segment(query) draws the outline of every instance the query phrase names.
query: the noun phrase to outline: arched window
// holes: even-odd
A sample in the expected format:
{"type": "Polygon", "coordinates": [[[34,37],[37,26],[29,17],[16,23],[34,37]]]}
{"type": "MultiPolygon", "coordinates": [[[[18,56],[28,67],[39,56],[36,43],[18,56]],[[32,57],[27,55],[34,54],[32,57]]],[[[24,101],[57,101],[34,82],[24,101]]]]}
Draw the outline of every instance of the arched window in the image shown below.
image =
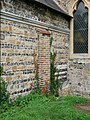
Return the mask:
{"type": "Polygon", "coordinates": [[[73,35],[73,53],[88,53],[88,9],[87,9],[82,1],[83,0],[80,0],[80,1],[77,6],[77,10],[74,12],[73,19],[74,17],[73,26],[74,30],[72,31],[74,32],[73,35]]]}

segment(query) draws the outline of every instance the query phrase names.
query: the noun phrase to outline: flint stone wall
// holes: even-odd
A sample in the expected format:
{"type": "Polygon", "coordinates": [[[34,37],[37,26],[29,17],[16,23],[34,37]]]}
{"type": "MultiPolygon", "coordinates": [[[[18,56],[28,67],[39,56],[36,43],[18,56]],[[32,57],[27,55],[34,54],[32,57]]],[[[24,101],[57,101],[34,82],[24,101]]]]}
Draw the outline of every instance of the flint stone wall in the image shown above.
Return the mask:
{"type": "Polygon", "coordinates": [[[69,91],[67,91],[71,94],[75,95],[84,96],[90,98],[90,59],[87,59],[84,58],[80,59],[70,59],[68,65],[69,63],[68,74],[68,80],[69,80],[68,84],[69,82],[68,86],[69,90],[68,88],[69,91]]]}
{"type": "MultiPolygon", "coordinates": [[[[34,4],[28,4],[23,2],[17,1],[18,2],[12,1],[2,0],[1,3],[1,32],[1,61],[0,63],[2,67],[3,65],[4,71],[2,76],[4,80],[8,82],[8,91],[10,92],[11,98],[14,98],[19,95],[25,95],[36,89],[36,78],[35,80],[36,71],[34,57],[34,52],[35,54],[36,52],[38,65],[39,81],[41,87],[46,86],[46,81],[48,81],[48,86],[49,88],[50,78],[50,38],[53,37],[54,39],[53,43],[53,47],[57,53],[56,62],[56,66],[61,65],[61,66],[65,65],[67,65],[68,57],[69,47],[68,43],[69,37],[69,30],[68,26],[69,26],[68,22],[65,18],[60,15],[53,13],[47,9],[47,10],[40,8],[34,4]],[[40,32],[40,29],[45,30],[50,33],[49,35],[45,34],[42,33],[44,32],[40,32]]],[[[65,78],[66,80],[67,78],[67,66],[66,66],[65,71],[66,69],[65,78]]]]}
{"type": "MultiPolygon", "coordinates": [[[[54,40],[52,46],[54,50],[57,54],[55,64],[57,68],[60,72],[54,74],[59,74],[58,80],[61,81],[61,80],[65,80],[64,84],[63,85],[63,89],[62,94],[65,95],[71,94],[72,95],[79,95],[87,97],[90,97],[90,59],[84,59],[86,58],[78,59],[70,59],[69,48],[70,43],[69,40],[69,24],[67,20],[63,17],[62,16],[57,14],[58,13],[52,13],[52,11],[45,9],[41,7],[40,8],[34,4],[27,3],[17,0],[13,1],[9,0],[2,0],[1,3],[1,56],[1,60],[0,65],[4,67],[4,72],[2,76],[4,80],[8,82],[8,89],[11,95],[11,97],[15,97],[19,95],[25,95],[32,91],[36,89],[36,80],[35,78],[36,70],[34,62],[34,53],[36,50],[38,64],[39,80],[41,87],[45,86],[46,82],[50,83],[50,39],[52,36],[54,40]],[[42,28],[51,34],[50,35],[44,34],[38,30],[42,28]]],[[[60,93],[61,95],[61,90],[60,93]]]]}
{"type": "Polygon", "coordinates": [[[71,0],[55,0],[60,7],[66,12],[68,13],[69,8],[70,10],[71,0]]]}

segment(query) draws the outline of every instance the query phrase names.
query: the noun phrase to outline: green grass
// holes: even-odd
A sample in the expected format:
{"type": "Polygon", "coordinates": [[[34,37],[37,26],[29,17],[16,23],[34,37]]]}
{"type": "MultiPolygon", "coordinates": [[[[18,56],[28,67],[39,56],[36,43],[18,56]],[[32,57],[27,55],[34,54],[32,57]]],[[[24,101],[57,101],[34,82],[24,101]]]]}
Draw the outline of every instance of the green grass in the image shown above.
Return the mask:
{"type": "Polygon", "coordinates": [[[72,98],[71,96],[60,98],[56,100],[55,97],[51,97],[47,98],[47,97],[43,95],[31,94],[26,97],[20,98],[15,102],[13,106],[9,108],[8,109],[6,112],[0,113],[0,120],[90,120],[90,114],[88,114],[81,112],[75,108],[74,107],[75,104],[78,103],[82,103],[87,101],[87,99],[85,98],[73,96],[72,98]]]}

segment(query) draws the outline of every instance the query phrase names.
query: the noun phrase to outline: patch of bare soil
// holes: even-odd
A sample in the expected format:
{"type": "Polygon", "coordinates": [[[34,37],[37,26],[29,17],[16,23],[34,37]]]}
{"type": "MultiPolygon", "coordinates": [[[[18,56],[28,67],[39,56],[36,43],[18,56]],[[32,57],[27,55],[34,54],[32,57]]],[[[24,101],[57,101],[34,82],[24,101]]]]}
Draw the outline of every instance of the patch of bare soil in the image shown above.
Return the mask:
{"type": "Polygon", "coordinates": [[[88,103],[77,104],[75,107],[81,111],[87,113],[89,113],[90,115],[90,102],[86,102],[88,103]]]}

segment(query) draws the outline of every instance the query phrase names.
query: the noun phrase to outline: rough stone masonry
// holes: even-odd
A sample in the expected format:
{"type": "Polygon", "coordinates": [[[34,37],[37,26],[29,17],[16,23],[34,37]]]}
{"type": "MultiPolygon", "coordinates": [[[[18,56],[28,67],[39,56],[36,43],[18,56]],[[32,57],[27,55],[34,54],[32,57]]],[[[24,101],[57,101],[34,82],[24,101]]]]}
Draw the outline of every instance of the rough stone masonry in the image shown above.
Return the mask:
{"type": "Polygon", "coordinates": [[[3,75],[4,80],[8,82],[8,89],[10,93],[11,97],[15,97],[19,95],[25,95],[29,93],[36,88],[36,86],[35,71],[36,71],[34,63],[34,53],[36,50],[38,64],[38,68],[40,87],[45,86],[45,81],[46,83],[47,79],[50,84],[50,39],[52,36],[54,40],[52,45],[54,50],[57,54],[55,64],[58,69],[59,67],[59,80],[64,79],[65,81],[64,85],[63,86],[63,93],[64,95],[71,94],[76,94],[85,96],[89,97],[90,95],[90,59],[70,59],[69,48],[69,35],[70,31],[69,26],[69,20],[65,19],[67,18],[61,14],[54,12],[52,12],[52,10],[48,8],[43,8],[42,6],[38,7],[38,4],[35,4],[24,2],[21,0],[2,0],[1,3],[1,59],[0,63],[2,67],[3,65],[4,70],[3,75]]]}

